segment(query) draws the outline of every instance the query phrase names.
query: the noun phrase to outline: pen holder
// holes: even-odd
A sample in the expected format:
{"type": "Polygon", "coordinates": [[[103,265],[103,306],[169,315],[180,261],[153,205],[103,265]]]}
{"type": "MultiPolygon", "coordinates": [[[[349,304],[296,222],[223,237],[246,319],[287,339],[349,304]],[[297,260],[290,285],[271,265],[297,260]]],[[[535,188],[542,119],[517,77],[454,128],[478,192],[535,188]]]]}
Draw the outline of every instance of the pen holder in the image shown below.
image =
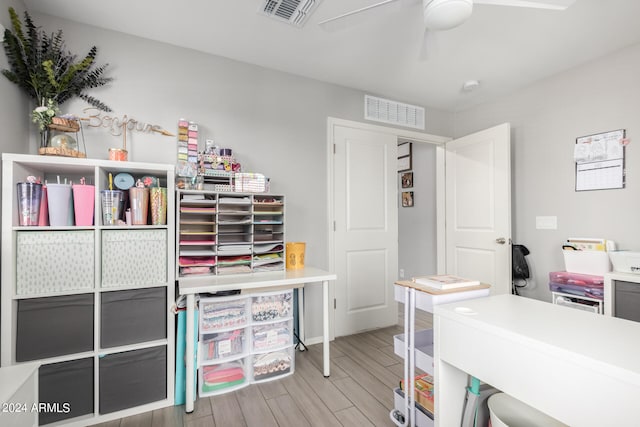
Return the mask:
{"type": "Polygon", "coordinates": [[[286,244],[286,270],[295,270],[304,268],[304,263],[306,243],[302,242],[290,242],[286,244]]]}

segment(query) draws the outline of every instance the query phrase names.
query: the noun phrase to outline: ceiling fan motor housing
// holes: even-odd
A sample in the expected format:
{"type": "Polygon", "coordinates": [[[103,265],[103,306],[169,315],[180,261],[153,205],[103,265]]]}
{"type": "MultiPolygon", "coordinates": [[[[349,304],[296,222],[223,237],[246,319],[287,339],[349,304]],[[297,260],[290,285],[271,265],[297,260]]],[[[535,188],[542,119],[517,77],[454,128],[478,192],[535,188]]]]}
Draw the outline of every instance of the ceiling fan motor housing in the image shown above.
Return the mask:
{"type": "Polygon", "coordinates": [[[427,28],[435,30],[447,30],[459,26],[468,19],[471,15],[473,7],[473,0],[423,0],[424,16],[424,23],[427,28]]]}

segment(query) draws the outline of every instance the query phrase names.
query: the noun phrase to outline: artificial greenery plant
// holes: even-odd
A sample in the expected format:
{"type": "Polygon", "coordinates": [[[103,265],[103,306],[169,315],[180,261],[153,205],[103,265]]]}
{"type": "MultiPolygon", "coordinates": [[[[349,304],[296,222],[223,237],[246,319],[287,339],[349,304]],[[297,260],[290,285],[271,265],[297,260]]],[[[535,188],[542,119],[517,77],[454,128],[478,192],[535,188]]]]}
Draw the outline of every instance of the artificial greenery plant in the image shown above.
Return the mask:
{"type": "Polygon", "coordinates": [[[89,89],[99,87],[112,81],[112,77],[105,77],[104,73],[109,64],[95,65],[97,49],[94,45],[82,60],[76,62],[77,56],[67,50],[62,35],[62,29],[47,36],[42,29],[35,26],[28,12],[24,13],[24,27],[14,9],[10,7],[9,11],[13,31],[5,28],[3,43],[6,55],[8,59],[9,69],[2,69],[2,73],[7,79],[16,84],[30,97],[36,99],[37,105],[44,106],[51,101],[59,105],[76,96],[102,111],[111,112],[110,108],[102,102],[85,92],[89,89]]]}

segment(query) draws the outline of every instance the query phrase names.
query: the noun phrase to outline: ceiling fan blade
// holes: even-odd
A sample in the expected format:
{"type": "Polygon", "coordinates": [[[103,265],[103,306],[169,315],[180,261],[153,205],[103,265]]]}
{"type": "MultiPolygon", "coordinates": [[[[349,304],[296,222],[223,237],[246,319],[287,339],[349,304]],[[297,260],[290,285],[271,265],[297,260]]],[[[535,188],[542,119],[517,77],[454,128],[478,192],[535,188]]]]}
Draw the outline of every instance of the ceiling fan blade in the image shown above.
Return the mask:
{"type": "Polygon", "coordinates": [[[521,7],[556,10],[565,10],[577,0],[474,0],[474,4],[496,5],[501,6],[508,6],[521,7]]]}
{"type": "Polygon", "coordinates": [[[370,10],[392,3],[399,0],[384,0],[377,3],[357,9],[347,12],[337,16],[321,21],[317,24],[324,27],[336,21],[341,20],[350,16],[364,12],[370,10]]]}

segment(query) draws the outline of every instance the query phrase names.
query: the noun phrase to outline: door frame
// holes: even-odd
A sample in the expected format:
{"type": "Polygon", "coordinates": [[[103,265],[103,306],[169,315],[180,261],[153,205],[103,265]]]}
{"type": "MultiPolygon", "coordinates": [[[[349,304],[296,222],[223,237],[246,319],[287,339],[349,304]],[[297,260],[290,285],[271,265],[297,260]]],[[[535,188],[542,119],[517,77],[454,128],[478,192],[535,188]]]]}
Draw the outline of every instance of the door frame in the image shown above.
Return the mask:
{"type": "MultiPolygon", "coordinates": [[[[331,117],[327,117],[327,145],[326,149],[327,161],[327,222],[326,226],[328,238],[327,243],[328,271],[335,271],[334,252],[335,239],[333,225],[335,220],[334,211],[334,154],[333,150],[334,142],[334,127],[339,126],[394,135],[398,138],[407,139],[417,143],[427,143],[436,145],[436,208],[437,248],[436,252],[438,273],[444,273],[446,267],[445,234],[445,179],[445,151],[444,146],[451,138],[397,128],[376,125],[331,117]]],[[[330,340],[335,339],[335,309],[330,312],[329,320],[330,340]]],[[[329,290],[330,302],[335,300],[335,283],[330,281],[329,290]]]]}

